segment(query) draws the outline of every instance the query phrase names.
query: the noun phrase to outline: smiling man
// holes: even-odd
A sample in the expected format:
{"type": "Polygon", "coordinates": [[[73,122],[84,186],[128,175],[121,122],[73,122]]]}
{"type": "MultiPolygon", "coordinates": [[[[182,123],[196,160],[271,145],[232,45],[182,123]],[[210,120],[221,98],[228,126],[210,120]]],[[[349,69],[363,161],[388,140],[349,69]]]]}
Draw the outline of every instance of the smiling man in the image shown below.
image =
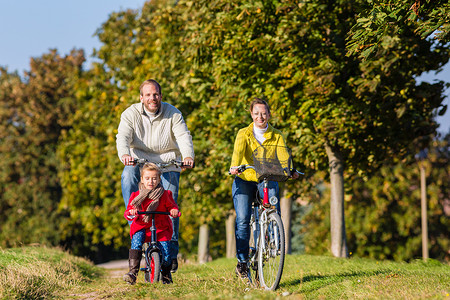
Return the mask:
{"type": "MultiPolygon", "coordinates": [[[[133,166],[133,158],[146,159],[151,162],[156,163],[169,162],[173,160],[183,160],[184,164],[194,167],[194,153],[192,137],[180,111],[173,106],[162,101],[161,86],[156,80],[150,79],[143,82],[140,87],[140,103],[133,104],[122,113],[117,135],[116,144],[119,158],[125,166],[121,176],[122,191],[125,207],[127,207],[131,194],[137,191],[140,178],[139,166],[133,166]]],[[[180,174],[180,169],[173,166],[164,169],[160,179],[164,189],[171,191],[177,203],[180,174]]],[[[179,223],[178,218],[173,218],[172,250],[172,272],[176,271],[178,267],[177,259],[178,249],[179,223]]]]}

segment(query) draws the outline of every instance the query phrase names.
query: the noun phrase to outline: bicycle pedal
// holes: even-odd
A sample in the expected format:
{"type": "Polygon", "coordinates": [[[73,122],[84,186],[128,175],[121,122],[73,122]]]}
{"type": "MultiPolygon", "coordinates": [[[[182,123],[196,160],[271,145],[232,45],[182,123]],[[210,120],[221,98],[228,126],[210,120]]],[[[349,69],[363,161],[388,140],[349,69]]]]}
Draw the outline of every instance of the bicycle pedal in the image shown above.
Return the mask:
{"type": "Polygon", "coordinates": [[[140,272],[141,271],[145,272],[148,271],[148,268],[147,268],[143,267],[145,268],[140,268],[140,272]]]}

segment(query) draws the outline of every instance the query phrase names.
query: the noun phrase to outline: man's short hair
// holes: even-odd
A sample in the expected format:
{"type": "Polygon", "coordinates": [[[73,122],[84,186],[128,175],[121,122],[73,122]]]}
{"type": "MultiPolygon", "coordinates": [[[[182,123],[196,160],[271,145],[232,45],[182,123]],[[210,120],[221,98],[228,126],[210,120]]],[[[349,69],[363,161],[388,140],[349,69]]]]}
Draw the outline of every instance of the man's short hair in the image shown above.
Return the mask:
{"type": "Polygon", "coordinates": [[[151,84],[157,87],[159,93],[161,96],[161,88],[160,84],[155,80],[153,79],[149,79],[147,80],[146,80],[141,84],[139,90],[140,90],[140,94],[142,97],[143,93],[142,90],[145,85],[147,85],[151,84]]]}

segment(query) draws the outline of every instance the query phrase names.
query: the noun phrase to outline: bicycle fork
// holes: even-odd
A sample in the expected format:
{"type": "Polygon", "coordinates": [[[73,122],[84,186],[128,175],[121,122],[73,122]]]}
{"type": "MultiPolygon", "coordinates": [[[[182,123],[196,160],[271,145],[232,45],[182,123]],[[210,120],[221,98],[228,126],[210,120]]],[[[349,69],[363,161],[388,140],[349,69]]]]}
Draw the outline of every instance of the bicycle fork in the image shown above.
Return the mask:
{"type": "Polygon", "coordinates": [[[146,267],[145,268],[141,268],[141,271],[150,272],[151,270],[151,264],[147,263],[150,261],[151,253],[156,251],[160,255],[161,255],[160,251],[157,245],[156,228],[155,224],[154,215],[152,215],[151,218],[151,222],[152,224],[150,228],[151,234],[151,240],[148,244],[148,248],[145,250],[144,255],[146,263],[146,267]]]}

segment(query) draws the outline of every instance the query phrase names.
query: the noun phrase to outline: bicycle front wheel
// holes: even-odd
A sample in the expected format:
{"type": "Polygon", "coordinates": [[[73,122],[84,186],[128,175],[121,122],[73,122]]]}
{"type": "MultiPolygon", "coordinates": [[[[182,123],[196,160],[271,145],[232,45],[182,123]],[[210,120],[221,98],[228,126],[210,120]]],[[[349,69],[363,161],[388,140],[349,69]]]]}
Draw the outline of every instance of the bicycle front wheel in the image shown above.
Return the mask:
{"type": "Polygon", "coordinates": [[[285,239],[283,223],[279,214],[274,211],[274,212],[268,214],[267,219],[262,225],[262,231],[260,234],[260,240],[258,252],[258,267],[259,279],[261,286],[267,290],[275,290],[278,286],[282,275],[285,257],[285,239]]]}
{"type": "Polygon", "coordinates": [[[145,273],[145,280],[146,282],[155,283],[159,282],[161,278],[161,265],[160,254],[156,251],[154,251],[148,254],[150,255],[146,257],[147,268],[148,272],[145,273]]]}

